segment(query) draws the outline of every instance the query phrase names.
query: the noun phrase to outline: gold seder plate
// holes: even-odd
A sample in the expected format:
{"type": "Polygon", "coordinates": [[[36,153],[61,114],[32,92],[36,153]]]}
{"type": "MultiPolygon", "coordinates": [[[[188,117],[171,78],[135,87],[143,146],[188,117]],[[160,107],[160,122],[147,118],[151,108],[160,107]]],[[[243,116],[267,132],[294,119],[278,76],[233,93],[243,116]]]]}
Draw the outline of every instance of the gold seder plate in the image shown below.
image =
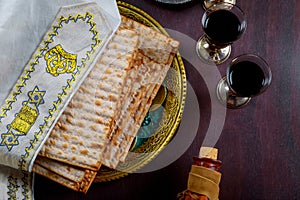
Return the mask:
{"type": "MultiPolygon", "coordinates": [[[[144,166],[157,156],[171,140],[175,134],[180,123],[185,103],[186,91],[186,74],[183,62],[179,52],[177,53],[174,59],[170,69],[164,81],[163,85],[160,89],[157,96],[154,100],[156,105],[153,104],[144,120],[144,121],[137,135],[125,162],[120,162],[116,170],[113,170],[102,166],[95,179],[95,182],[105,182],[115,180],[127,176],[127,175],[136,171],[144,166]],[[157,102],[159,102],[159,106],[157,106],[157,102]]],[[[118,1],[118,7],[121,14],[143,24],[153,28],[167,35],[169,35],[164,28],[154,19],[149,15],[140,9],[130,4],[124,2],[118,1]]]]}

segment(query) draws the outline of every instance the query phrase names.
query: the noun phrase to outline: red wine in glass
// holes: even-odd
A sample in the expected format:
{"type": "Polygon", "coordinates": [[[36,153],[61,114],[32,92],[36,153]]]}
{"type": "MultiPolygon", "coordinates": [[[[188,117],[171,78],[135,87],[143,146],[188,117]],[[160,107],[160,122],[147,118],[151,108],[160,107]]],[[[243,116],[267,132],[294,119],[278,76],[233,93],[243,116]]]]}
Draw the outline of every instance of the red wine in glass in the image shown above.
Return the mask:
{"type": "Polygon", "coordinates": [[[239,108],[245,105],[249,102],[251,98],[256,96],[264,92],[271,82],[272,76],[271,71],[267,63],[260,57],[256,55],[250,54],[245,54],[234,58],[227,70],[226,76],[219,83],[217,89],[217,95],[219,99],[222,103],[227,105],[228,108],[239,108]]]}
{"type": "Polygon", "coordinates": [[[244,14],[242,10],[237,6],[228,3],[220,2],[213,5],[206,10],[202,18],[202,26],[204,33],[200,38],[197,43],[196,47],[196,51],[199,57],[204,61],[210,64],[219,64],[225,61],[230,56],[231,50],[231,44],[235,41],[239,39],[244,32],[246,28],[246,22],[244,14]]]}
{"type": "Polygon", "coordinates": [[[203,29],[209,39],[215,43],[213,44],[220,45],[218,46],[226,45],[225,46],[237,40],[241,35],[243,31],[242,25],[240,21],[236,15],[228,10],[217,10],[217,11],[210,13],[204,20],[203,25],[203,29]]]}
{"type": "Polygon", "coordinates": [[[262,69],[256,63],[249,61],[243,61],[232,65],[229,69],[228,74],[229,78],[228,79],[228,83],[233,91],[239,95],[239,96],[248,97],[254,96],[260,93],[264,85],[266,77],[262,69]]]}

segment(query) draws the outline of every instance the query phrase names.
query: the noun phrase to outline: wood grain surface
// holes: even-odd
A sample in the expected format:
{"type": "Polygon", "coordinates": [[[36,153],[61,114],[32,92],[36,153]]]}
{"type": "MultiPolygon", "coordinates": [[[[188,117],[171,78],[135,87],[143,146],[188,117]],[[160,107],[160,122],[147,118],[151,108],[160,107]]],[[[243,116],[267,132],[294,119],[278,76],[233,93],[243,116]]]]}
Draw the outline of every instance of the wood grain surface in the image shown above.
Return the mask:
{"type": "MultiPolygon", "coordinates": [[[[230,59],[244,53],[255,53],[264,58],[270,65],[273,75],[273,82],[266,92],[253,99],[246,108],[235,110],[227,110],[226,120],[220,137],[215,146],[219,151],[219,158],[223,163],[221,168],[222,176],[220,187],[220,200],[235,199],[264,199],[269,200],[280,199],[300,199],[300,47],[300,1],[294,0],[268,0],[264,1],[258,0],[237,0],[237,4],[244,10],[248,24],[247,29],[242,38],[233,44],[233,49],[230,59]]],[[[176,199],[176,194],[186,189],[187,179],[193,156],[198,155],[199,150],[211,119],[210,100],[202,75],[197,72],[189,62],[185,62],[188,80],[198,97],[200,111],[200,121],[196,138],[184,154],[171,164],[161,169],[146,173],[135,173],[121,179],[105,183],[94,183],[87,194],[76,193],[38,175],[35,179],[35,200],[42,200],[98,200],[102,199],[125,200],[165,199],[169,200],[176,199]]],[[[148,13],[166,28],[178,31],[196,40],[200,37],[203,32],[200,25],[200,21],[204,11],[201,5],[201,1],[194,1],[185,5],[177,6],[164,5],[152,0],[124,0],[148,13]]],[[[223,76],[229,61],[218,67],[223,76]]]]}

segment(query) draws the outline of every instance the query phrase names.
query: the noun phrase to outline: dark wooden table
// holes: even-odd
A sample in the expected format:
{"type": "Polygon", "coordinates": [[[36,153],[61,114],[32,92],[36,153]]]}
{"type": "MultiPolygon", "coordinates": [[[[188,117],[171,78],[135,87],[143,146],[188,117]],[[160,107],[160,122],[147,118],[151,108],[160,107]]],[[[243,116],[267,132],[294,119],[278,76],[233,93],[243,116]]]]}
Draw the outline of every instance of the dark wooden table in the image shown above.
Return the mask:
{"type": "MultiPolygon", "coordinates": [[[[247,17],[248,27],[242,38],[233,44],[233,51],[230,59],[244,53],[254,53],[263,57],[269,64],[273,73],[273,80],[271,85],[265,93],[253,99],[246,108],[235,110],[227,110],[224,126],[215,146],[219,149],[219,158],[223,163],[221,168],[222,176],[220,196],[221,200],[234,199],[300,199],[300,82],[300,1],[294,0],[275,0],[271,1],[251,0],[237,0],[237,4],[243,9],[247,17]]],[[[199,74],[193,65],[184,60],[187,74],[187,78],[197,95],[200,111],[199,127],[196,138],[183,154],[178,159],[162,169],[146,173],[135,173],[121,179],[105,183],[94,183],[87,194],[76,193],[42,177],[37,175],[35,185],[35,196],[37,200],[84,199],[88,200],[111,199],[117,200],[154,199],[176,199],[177,193],[185,190],[189,171],[192,163],[192,157],[197,155],[213,116],[211,112],[211,102],[208,94],[209,89],[205,84],[205,78],[203,74],[199,74]]],[[[201,1],[195,1],[183,6],[168,6],[157,3],[152,0],[126,0],[149,14],[166,28],[177,31],[197,40],[203,32],[200,26],[200,20],[204,11],[201,6],[201,1]]],[[[220,74],[224,74],[228,61],[218,67],[220,74]]],[[[196,47],[190,46],[192,50],[196,47]]]]}

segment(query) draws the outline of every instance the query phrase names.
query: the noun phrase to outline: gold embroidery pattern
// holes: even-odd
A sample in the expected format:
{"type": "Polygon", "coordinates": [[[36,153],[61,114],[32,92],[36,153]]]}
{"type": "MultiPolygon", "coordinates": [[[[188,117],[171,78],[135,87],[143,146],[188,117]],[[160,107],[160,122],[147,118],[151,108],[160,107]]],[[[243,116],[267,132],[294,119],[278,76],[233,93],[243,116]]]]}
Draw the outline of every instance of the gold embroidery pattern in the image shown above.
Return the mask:
{"type": "Polygon", "coordinates": [[[31,190],[31,188],[27,181],[31,181],[32,177],[29,173],[22,171],[22,179],[23,185],[21,186],[18,183],[18,178],[12,177],[14,176],[9,176],[7,177],[8,181],[7,190],[8,190],[7,195],[9,196],[9,200],[16,200],[20,198],[17,198],[17,193],[20,187],[22,188],[23,192],[22,190],[23,197],[21,198],[24,200],[31,200],[32,198],[32,197],[29,191],[31,190]]]}
{"type": "Polygon", "coordinates": [[[7,125],[8,131],[9,132],[1,134],[2,141],[0,144],[0,146],[6,146],[9,152],[15,146],[19,144],[18,139],[19,136],[25,136],[35,122],[39,114],[38,107],[39,105],[44,103],[43,96],[44,98],[45,92],[46,91],[40,91],[37,85],[33,90],[28,93],[28,97],[29,97],[28,101],[24,101],[22,107],[15,117],[11,124],[7,125]]]}
{"type": "MultiPolygon", "coordinates": [[[[34,137],[25,148],[23,153],[19,162],[19,169],[23,172],[22,185],[23,200],[28,200],[32,199],[30,192],[31,188],[27,181],[31,178],[31,173],[25,173],[28,169],[29,164],[31,160],[31,156],[30,153],[34,150],[41,139],[46,128],[49,128],[54,119],[53,115],[58,109],[59,105],[63,102],[63,98],[69,95],[68,91],[72,89],[72,85],[76,80],[77,76],[81,74],[81,69],[85,68],[87,63],[95,52],[97,47],[103,42],[99,37],[99,33],[96,28],[96,24],[93,20],[93,15],[88,12],[84,14],[70,15],[67,17],[59,17],[57,25],[52,25],[52,31],[47,33],[48,37],[37,49],[34,55],[29,63],[26,67],[10,93],[8,98],[5,101],[4,107],[1,108],[0,113],[0,124],[2,124],[2,119],[6,117],[9,111],[12,110],[12,105],[17,101],[17,97],[22,93],[22,89],[26,87],[27,83],[31,78],[31,74],[36,71],[37,66],[40,62],[40,59],[45,57],[45,53],[49,51],[49,44],[53,43],[53,38],[58,35],[58,30],[62,28],[64,24],[67,24],[71,22],[75,23],[79,20],[82,20],[90,26],[89,30],[92,35],[92,42],[84,57],[80,60],[80,64],[72,74],[71,77],[63,87],[61,93],[57,93],[57,99],[52,103],[53,107],[49,109],[48,116],[44,117],[44,122],[39,127],[39,131],[33,133],[34,137]]],[[[2,139],[0,146],[6,146],[8,149],[19,144],[18,139],[19,135],[15,135],[16,132],[21,133],[25,132],[30,128],[28,127],[23,129],[19,127],[17,131],[8,131],[5,133],[0,134],[0,140],[2,139]]],[[[43,100],[39,102],[38,98],[29,98],[27,105],[23,105],[24,107],[30,104],[29,108],[24,109],[24,111],[31,113],[32,120],[26,121],[30,125],[35,115],[30,108],[34,108],[35,102],[43,103],[43,100]]],[[[11,199],[16,199],[17,186],[16,182],[9,182],[8,189],[11,199]]],[[[12,126],[18,127],[18,122],[12,126]]],[[[20,114],[20,119],[23,119],[20,114]]]]}
{"type": "MultiPolygon", "coordinates": [[[[86,22],[90,27],[89,31],[93,34],[92,41],[90,45],[90,49],[86,52],[85,57],[81,59],[81,65],[77,66],[77,70],[72,73],[71,78],[67,80],[67,84],[62,87],[62,92],[57,95],[57,100],[53,102],[53,108],[49,109],[48,116],[44,117],[44,123],[39,126],[39,131],[33,134],[36,136],[30,141],[30,145],[25,148],[25,153],[21,157],[19,164],[21,170],[26,170],[29,164],[30,160],[30,152],[35,149],[35,145],[39,142],[39,138],[44,134],[45,129],[50,127],[54,117],[53,114],[57,111],[59,106],[63,100],[64,97],[69,95],[68,91],[72,89],[73,82],[75,82],[77,77],[81,73],[81,69],[85,68],[87,63],[95,52],[96,47],[100,46],[102,41],[99,37],[99,33],[96,28],[96,24],[93,20],[93,15],[87,12],[83,15],[78,13],[76,16],[70,15],[67,17],[61,17],[58,21],[58,25],[52,27],[53,32],[49,33],[48,36],[49,39],[44,41],[45,47],[41,48],[40,52],[44,52],[49,50],[49,44],[53,42],[53,38],[58,35],[58,30],[63,27],[63,25],[71,22],[75,23],[79,20],[86,22]]],[[[42,54],[38,55],[40,59],[42,54]]],[[[0,118],[1,121],[1,115],[0,118]]]]}
{"type": "Polygon", "coordinates": [[[40,57],[38,56],[36,57],[35,57],[33,62],[30,62],[30,65],[28,70],[27,68],[24,72],[24,76],[21,77],[18,81],[15,86],[15,90],[11,92],[9,96],[12,96],[12,99],[6,99],[5,102],[6,107],[2,109],[1,113],[0,114],[0,123],[2,119],[7,116],[7,112],[12,109],[12,104],[16,102],[17,100],[17,98],[16,97],[22,93],[21,90],[22,88],[26,86],[26,81],[30,79],[31,78],[30,74],[35,71],[35,70],[34,66],[38,64],[38,60],[40,57]]]}
{"type": "Polygon", "coordinates": [[[19,186],[17,182],[17,178],[12,178],[14,177],[10,176],[9,175],[8,180],[9,185],[7,186],[8,190],[7,194],[8,194],[10,200],[16,200],[17,198],[16,194],[20,186],[19,186]]]}
{"type": "Polygon", "coordinates": [[[32,108],[27,105],[24,105],[21,109],[21,110],[17,115],[16,117],[10,125],[10,128],[16,130],[15,135],[18,136],[22,136],[26,135],[26,134],[34,123],[38,115],[38,111],[32,108]]]}
{"type": "Polygon", "coordinates": [[[30,191],[31,191],[31,185],[27,184],[32,181],[32,174],[24,171],[22,171],[23,176],[22,179],[23,186],[22,184],[23,193],[22,191],[23,197],[23,199],[26,200],[31,200],[33,199],[32,195],[30,191]]]}
{"type": "MultiPolygon", "coordinates": [[[[52,25],[52,32],[48,34],[48,39],[43,41],[44,45],[43,47],[39,47],[36,54],[33,58],[33,61],[30,62],[28,69],[25,69],[23,73],[19,79],[14,87],[14,89],[9,95],[12,99],[5,99],[5,107],[1,109],[0,116],[0,121],[7,116],[7,112],[11,110],[12,104],[18,101],[16,97],[22,93],[21,89],[26,86],[26,82],[31,78],[30,74],[35,71],[35,66],[39,64],[39,59],[43,57],[43,54],[49,50],[49,44],[53,43],[53,38],[58,35],[58,30],[62,28],[64,24],[68,24],[70,21],[75,23],[79,20],[85,21],[90,27],[90,31],[93,35],[92,39],[93,43],[90,45],[91,49],[86,53],[86,57],[81,60],[82,65],[81,68],[84,68],[87,62],[95,51],[95,48],[99,46],[103,42],[99,37],[99,33],[96,28],[96,24],[93,20],[94,16],[87,11],[84,15],[78,14],[75,16],[70,15],[66,17],[61,16],[59,20],[57,25],[52,25]]],[[[73,78],[69,80],[67,85],[63,89],[63,93],[72,88],[71,87],[71,83],[75,80],[76,76],[80,74],[79,72],[75,75],[71,77],[73,78]]]]}
{"type": "Polygon", "coordinates": [[[46,53],[44,57],[47,63],[47,66],[46,71],[54,76],[58,76],[59,74],[70,73],[74,72],[75,68],[76,70],[77,59],[77,55],[75,54],[71,54],[65,51],[61,46],[62,45],[57,45],[46,53]]]}

